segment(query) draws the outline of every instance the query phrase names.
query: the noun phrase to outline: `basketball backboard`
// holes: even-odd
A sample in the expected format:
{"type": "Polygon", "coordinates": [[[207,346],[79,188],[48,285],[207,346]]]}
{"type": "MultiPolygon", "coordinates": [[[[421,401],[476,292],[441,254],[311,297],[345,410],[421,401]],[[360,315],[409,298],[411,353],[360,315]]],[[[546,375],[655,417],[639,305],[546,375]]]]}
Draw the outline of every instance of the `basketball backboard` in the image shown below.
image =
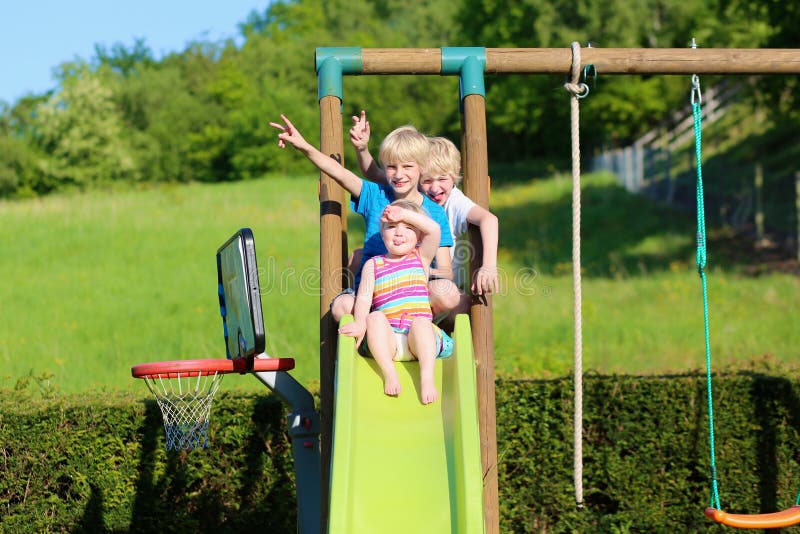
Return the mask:
{"type": "Polygon", "coordinates": [[[218,288],[220,311],[222,318],[226,349],[227,359],[247,358],[251,360],[257,354],[264,352],[265,346],[265,338],[257,267],[253,234],[249,228],[243,228],[238,231],[219,248],[216,255],[218,278],[218,288]]]}

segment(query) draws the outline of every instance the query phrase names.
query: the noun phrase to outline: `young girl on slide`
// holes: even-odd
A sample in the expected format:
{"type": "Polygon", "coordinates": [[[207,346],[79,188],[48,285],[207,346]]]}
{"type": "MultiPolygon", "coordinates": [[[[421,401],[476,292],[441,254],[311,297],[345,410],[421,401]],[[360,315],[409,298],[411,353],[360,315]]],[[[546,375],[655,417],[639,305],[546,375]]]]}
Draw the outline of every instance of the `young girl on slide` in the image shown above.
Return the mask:
{"type": "Polygon", "coordinates": [[[392,396],[401,394],[401,387],[394,361],[418,359],[420,368],[421,400],[424,405],[436,401],[439,395],[434,382],[435,358],[451,354],[453,340],[433,323],[427,284],[430,266],[438,248],[441,228],[421,208],[412,202],[398,200],[386,207],[382,215],[380,235],[389,253],[373,257],[364,263],[355,303],[354,322],[342,326],[338,332],[355,338],[359,346],[366,334],[368,350],[380,367],[384,381],[384,394],[392,396]]]}

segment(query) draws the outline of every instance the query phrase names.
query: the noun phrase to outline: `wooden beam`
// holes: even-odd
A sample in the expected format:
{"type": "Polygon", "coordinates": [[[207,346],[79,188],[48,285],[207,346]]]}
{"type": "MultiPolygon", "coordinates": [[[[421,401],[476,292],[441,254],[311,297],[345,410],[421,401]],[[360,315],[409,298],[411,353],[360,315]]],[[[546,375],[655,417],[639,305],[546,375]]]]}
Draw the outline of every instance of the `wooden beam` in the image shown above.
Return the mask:
{"type": "Polygon", "coordinates": [[[439,74],[441,70],[441,49],[437,48],[423,49],[368,49],[362,49],[362,74],[439,74]]]}
{"type": "MultiPolygon", "coordinates": [[[[595,65],[599,75],[622,74],[800,74],[800,49],[724,49],[702,48],[693,49],[688,48],[581,48],[582,63],[595,65]]],[[[572,51],[568,48],[486,48],[486,60],[485,73],[490,74],[569,74],[572,51]]],[[[362,58],[362,74],[441,74],[441,49],[390,49],[366,48],[361,50],[362,58]]]]}

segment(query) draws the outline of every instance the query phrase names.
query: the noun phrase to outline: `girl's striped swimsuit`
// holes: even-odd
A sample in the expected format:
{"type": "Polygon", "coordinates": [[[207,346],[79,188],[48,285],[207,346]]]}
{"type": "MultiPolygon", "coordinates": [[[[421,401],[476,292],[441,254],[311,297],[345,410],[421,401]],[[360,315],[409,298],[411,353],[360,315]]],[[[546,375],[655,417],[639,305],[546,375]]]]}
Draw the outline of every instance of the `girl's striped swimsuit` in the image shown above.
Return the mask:
{"type": "Polygon", "coordinates": [[[373,296],[372,309],[382,311],[386,316],[394,331],[400,333],[408,333],[410,325],[415,318],[420,317],[432,320],[432,314],[427,286],[427,277],[420,258],[416,252],[412,252],[400,260],[391,260],[383,256],[376,256],[370,260],[374,262],[375,282],[373,296]]]}
{"type": "MultiPolygon", "coordinates": [[[[427,276],[418,253],[415,251],[398,260],[391,260],[383,256],[377,256],[370,259],[374,263],[375,281],[372,305],[372,310],[383,312],[394,331],[398,333],[407,334],[414,319],[418,317],[433,319],[427,286],[427,276]]],[[[433,325],[437,342],[437,355],[446,356],[452,349],[452,340],[438,326],[433,325]]]]}

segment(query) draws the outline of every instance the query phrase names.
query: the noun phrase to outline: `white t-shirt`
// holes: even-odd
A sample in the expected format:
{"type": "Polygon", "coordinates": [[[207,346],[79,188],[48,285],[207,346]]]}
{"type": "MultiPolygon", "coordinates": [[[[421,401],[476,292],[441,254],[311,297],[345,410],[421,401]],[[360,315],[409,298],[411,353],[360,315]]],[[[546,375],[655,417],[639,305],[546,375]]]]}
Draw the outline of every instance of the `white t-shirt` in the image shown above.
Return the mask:
{"type": "Polygon", "coordinates": [[[468,222],[467,218],[469,212],[476,204],[455,186],[443,206],[445,211],[455,243],[451,250],[451,257],[454,276],[454,281],[458,287],[465,288],[464,282],[468,280],[468,270],[471,253],[467,234],[468,222]]]}

